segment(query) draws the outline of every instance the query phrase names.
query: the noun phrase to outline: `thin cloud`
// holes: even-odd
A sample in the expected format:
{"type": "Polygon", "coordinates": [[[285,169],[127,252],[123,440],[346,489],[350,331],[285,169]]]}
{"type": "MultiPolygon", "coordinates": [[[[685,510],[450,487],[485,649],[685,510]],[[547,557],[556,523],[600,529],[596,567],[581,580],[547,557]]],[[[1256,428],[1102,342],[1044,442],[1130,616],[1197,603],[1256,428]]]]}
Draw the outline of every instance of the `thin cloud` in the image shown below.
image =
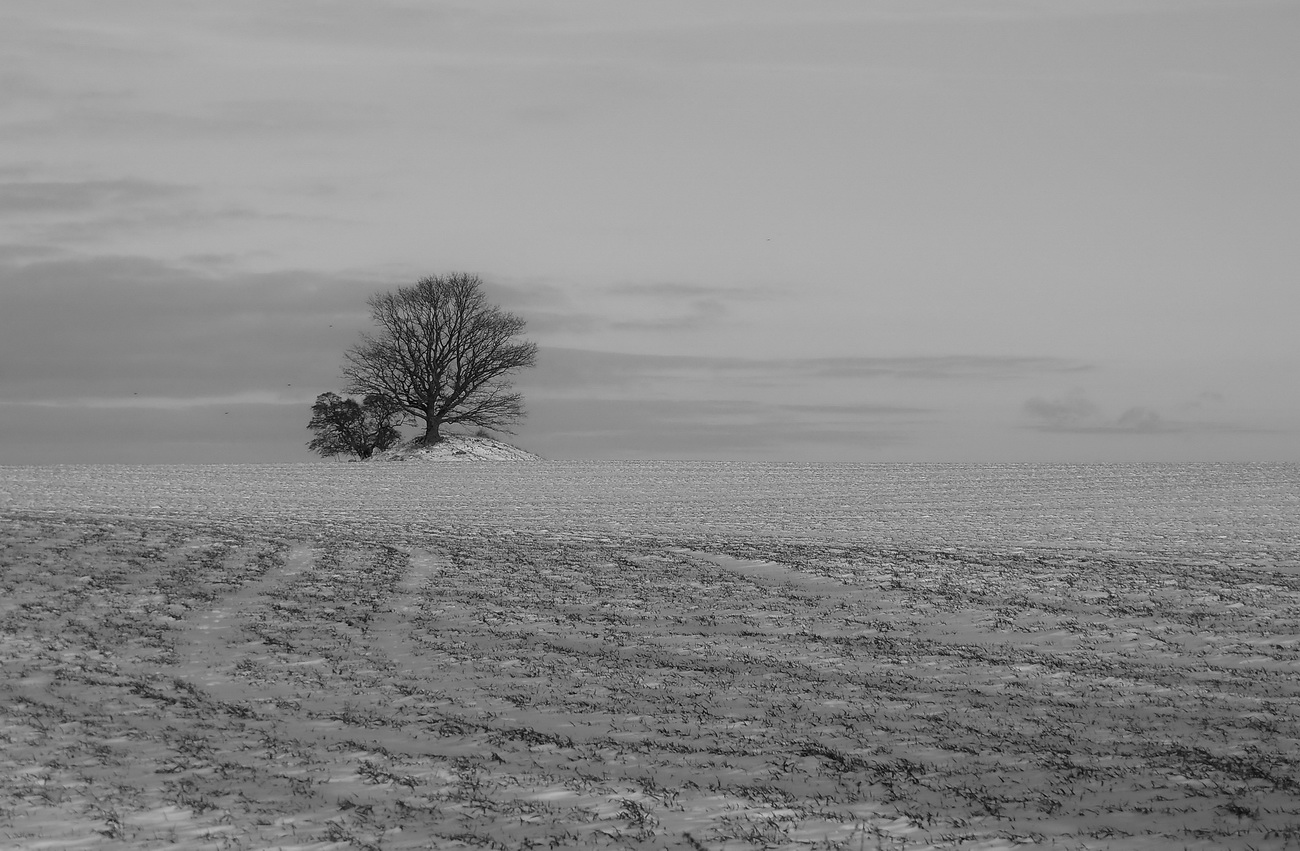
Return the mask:
{"type": "Polygon", "coordinates": [[[748,301],[769,299],[778,294],[764,287],[751,287],[743,288],[670,281],[661,282],[637,282],[621,284],[603,289],[610,294],[661,299],[685,299],[744,300],[748,301]]]}
{"type": "Polygon", "coordinates": [[[1098,410],[1095,404],[1081,394],[1072,394],[1062,398],[1048,399],[1037,397],[1031,398],[1024,403],[1023,410],[1039,422],[1039,427],[1045,430],[1066,430],[1082,426],[1095,418],[1098,410]]]}
{"type": "Polygon", "coordinates": [[[1117,416],[1108,416],[1084,394],[1076,392],[1063,397],[1052,399],[1037,397],[1027,400],[1021,408],[1035,422],[1029,427],[1037,431],[1076,434],[1157,435],[1196,431],[1239,431],[1236,427],[1224,424],[1201,423],[1169,420],[1157,409],[1143,405],[1128,407],[1117,416]]]}
{"type": "MultiPolygon", "coordinates": [[[[626,67],[636,62],[648,74],[688,73],[697,79],[702,70],[789,75],[801,71],[853,72],[859,83],[910,88],[941,78],[969,80],[971,67],[918,62],[915,56],[901,56],[890,50],[892,44],[906,43],[900,34],[921,34],[926,38],[972,24],[986,24],[1004,31],[1079,18],[1112,19],[1119,26],[1136,17],[1138,26],[1158,26],[1174,15],[1182,18],[1198,10],[1262,11],[1276,13],[1277,0],[1075,0],[1046,3],[993,0],[919,4],[908,0],[849,4],[831,8],[793,4],[711,4],[680,13],[648,3],[642,10],[610,16],[586,14],[557,19],[550,29],[563,36],[571,54],[597,54],[626,67]]],[[[1001,56],[994,52],[987,59],[995,68],[1001,56]]]]}
{"type": "Polygon", "coordinates": [[[689,304],[687,312],[658,318],[635,320],[622,320],[610,322],[609,327],[619,330],[675,331],[698,329],[715,325],[722,321],[728,313],[726,306],[716,299],[696,299],[689,304]]]}
{"type": "Polygon", "coordinates": [[[179,406],[162,408],[112,407],[79,410],[19,404],[0,404],[0,464],[134,463],[160,463],[257,462],[312,458],[305,445],[310,434],[306,427],[309,417],[301,406],[234,402],[217,406],[179,406]]]}
{"type": "MultiPolygon", "coordinates": [[[[544,334],[555,333],[580,334],[593,333],[607,326],[608,319],[602,315],[583,309],[582,304],[567,290],[547,280],[509,279],[505,280],[489,279],[484,282],[484,291],[489,300],[523,316],[527,323],[526,334],[544,334]]],[[[412,282],[426,273],[416,273],[411,278],[412,282]]]]}
{"type": "Polygon", "coordinates": [[[783,404],[775,407],[783,410],[801,413],[834,416],[906,416],[932,413],[934,408],[881,404],[866,403],[862,404],[783,404]]]}
{"type": "Polygon", "coordinates": [[[1128,409],[1119,415],[1115,423],[1118,428],[1129,432],[1152,433],[1158,433],[1181,430],[1180,428],[1167,422],[1159,412],[1144,406],[1136,406],[1128,409]]]}
{"type": "Polygon", "coordinates": [[[609,387],[627,387],[658,380],[673,381],[723,377],[730,382],[788,382],[810,379],[846,381],[886,378],[909,380],[999,380],[1047,374],[1071,373],[1089,369],[1088,365],[1066,358],[1002,356],[942,356],[756,359],[748,358],[634,354],[544,346],[537,369],[527,380],[531,385],[547,389],[609,387]]]}
{"type": "Polygon", "coordinates": [[[194,196],[194,188],[169,183],[129,178],[112,180],[55,181],[41,180],[13,180],[0,182],[0,216],[15,216],[37,214],[100,211],[106,208],[119,209],[123,207],[174,201],[194,196]]]}
{"type": "Polygon", "coordinates": [[[820,358],[802,362],[816,374],[822,377],[849,378],[891,377],[932,380],[1017,378],[1032,374],[1081,372],[1091,369],[1090,365],[1064,358],[1046,357],[960,355],[878,358],[820,358]]]}
{"type": "Polygon", "coordinates": [[[338,218],[318,215],[308,216],[269,212],[248,207],[236,206],[213,207],[189,206],[166,207],[160,205],[135,209],[129,208],[106,210],[100,214],[43,223],[33,223],[27,228],[41,240],[75,244],[101,241],[123,232],[147,230],[153,233],[188,229],[193,230],[222,223],[269,222],[304,222],[308,223],[339,222],[338,218]]]}
{"type": "Polygon", "coordinates": [[[263,42],[274,46],[312,44],[339,49],[355,50],[360,45],[391,51],[399,50],[425,56],[430,46],[430,33],[456,35],[483,29],[515,29],[533,23],[545,23],[551,19],[534,4],[495,6],[412,3],[395,0],[373,0],[363,6],[335,3],[325,7],[313,0],[289,0],[273,4],[257,3],[212,9],[211,25],[207,32],[240,44],[263,42]]]}
{"type": "Polygon", "coordinates": [[[801,361],[642,355],[542,347],[538,367],[518,379],[530,409],[526,430],[542,454],[552,457],[630,457],[657,458],[760,457],[816,460],[873,455],[885,447],[902,447],[939,422],[942,412],[926,406],[862,398],[864,388],[816,377],[816,367],[801,361]],[[829,397],[844,400],[836,402],[797,401],[801,397],[812,400],[829,397]]]}
{"type": "Polygon", "coordinates": [[[1251,434],[1282,434],[1287,430],[1259,425],[1246,425],[1226,419],[1207,419],[1199,418],[1217,411],[1226,415],[1227,398],[1219,391],[1206,391],[1175,407],[1189,418],[1171,418],[1156,407],[1145,405],[1129,406],[1116,415],[1107,412],[1081,391],[1077,390],[1056,398],[1032,397],[1023,403],[1021,410],[1032,422],[1025,427],[1041,432],[1086,435],[1251,434]]]}
{"type": "Polygon", "coordinates": [[[289,395],[265,391],[246,391],[227,395],[189,397],[136,395],[112,397],[85,397],[15,400],[0,399],[0,404],[15,404],[37,407],[75,409],[135,409],[176,410],[196,408],[248,405],[296,405],[310,404],[311,399],[299,394],[289,395]]]}
{"type": "Polygon", "coordinates": [[[145,108],[122,96],[108,95],[97,97],[60,97],[58,109],[20,118],[12,118],[2,123],[5,136],[17,140],[26,140],[75,136],[116,140],[146,137],[153,142],[161,140],[259,140],[280,141],[287,138],[320,138],[373,127],[383,117],[374,103],[352,101],[347,103],[313,103],[275,97],[233,99],[213,104],[186,104],[168,108],[145,108]]]}
{"type": "MultiPolygon", "coordinates": [[[[0,106],[12,107],[24,102],[47,101],[57,93],[52,87],[31,74],[10,72],[0,73],[0,106]]],[[[0,175],[7,170],[0,167],[0,175]]]]}
{"type": "Polygon", "coordinates": [[[826,422],[819,418],[792,418],[778,406],[745,401],[622,400],[608,399],[544,400],[530,402],[529,430],[541,435],[529,444],[548,457],[601,457],[674,458],[750,457],[804,459],[866,451],[907,442],[911,434],[896,424],[826,422]]]}
{"type": "Polygon", "coordinates": [[[49,245],[39,244],[0,244],[0,273],[7,268],[40,261],[46,261],[67,256],[67,250],[49,245]]]}
{"type": "Polygon", "coordinates": [[[1223,393],[1213,390],[1201,392],[1194,398],[1182,404],[1182,408],[1192,410],[1207,408],[1219,408],[1226,404],[1227,398],[1223,393]]]}
{"type": "Polygon", "coordinates": [[[635,300],[637,318],[612,319],[605,326],[620,331],[681,331],[713,327],[726,320],[731,313],[730,304],[768,300],[775,295],[765,287],[728,287],[678,281],[627,282],[601,289],[603,295],[635,300]],[[663,311],[667,314],[654,315],[654,311],[663,311]],[[648,302],[651,306],[648,311],[644,305],[648,302]]]}
{"type": "Polygon", "coordinates": [[[219,397],[256,390],[280,393],[321,392],[337,385],[341,354],[366,324],[365,297],[378,288],[364,278],[292,272],[273,274],[217,274],[139,257],[67,257],[36,262],[0,264],[0,288],[5,292],[5,310],[0,311],[0,397],[13,400],[156,397],[163,398],[219,397]]]}
{"type": "MultiPolygon", "coordinates": [[[[195,186],[136,178],[73,180],[29,179],[0,180],[0,220],[5,220],[30,243],[65,245],[101,240],[130,230],[169,231],[200,228],[222,222],[293,220],[321,221],[321,217],[279,214],[244,206],[211,203],[195,186]]],[[[11,253],[7,259],[19,259],[11,253]]]]}

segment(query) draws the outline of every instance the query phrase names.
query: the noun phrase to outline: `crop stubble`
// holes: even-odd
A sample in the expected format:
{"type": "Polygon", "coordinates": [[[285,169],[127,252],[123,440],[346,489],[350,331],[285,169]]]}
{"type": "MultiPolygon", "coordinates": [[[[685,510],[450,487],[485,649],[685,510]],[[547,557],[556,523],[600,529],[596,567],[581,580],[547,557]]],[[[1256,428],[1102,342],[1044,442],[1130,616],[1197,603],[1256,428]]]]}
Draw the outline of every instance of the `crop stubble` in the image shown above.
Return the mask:
{"type": "Polygon", "coordinates": [[[921,848],[1034,843],[1070,848],[1300,846],[1300,749],[1296,639],[1300,580],[1285,572],[1053,553],[1005,555],[835,542],[445,529],[436,534],[368,535],[357,526],[302,535],[234,523],[13,513],[0,518],[3,785],[0,844],[27,847],[357,848],[452,847],[921,848]]]}

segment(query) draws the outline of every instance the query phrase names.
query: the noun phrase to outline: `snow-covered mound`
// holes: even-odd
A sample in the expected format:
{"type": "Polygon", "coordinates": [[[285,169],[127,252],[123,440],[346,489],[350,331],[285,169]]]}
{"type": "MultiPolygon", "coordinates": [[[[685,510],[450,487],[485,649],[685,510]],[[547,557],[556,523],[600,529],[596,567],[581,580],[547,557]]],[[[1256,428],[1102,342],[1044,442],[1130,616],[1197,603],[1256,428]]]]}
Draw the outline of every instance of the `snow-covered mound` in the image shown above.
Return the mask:
{"type": "Polygon", "coordinates": [[[420,437],[382,452],[375,453],[371,459],[376,461],[443,460],[532,462],[543,460],[540,456],[491,438],[466,435],[445,435],[439,443],[431,446],[424,445],[420,437]]]}

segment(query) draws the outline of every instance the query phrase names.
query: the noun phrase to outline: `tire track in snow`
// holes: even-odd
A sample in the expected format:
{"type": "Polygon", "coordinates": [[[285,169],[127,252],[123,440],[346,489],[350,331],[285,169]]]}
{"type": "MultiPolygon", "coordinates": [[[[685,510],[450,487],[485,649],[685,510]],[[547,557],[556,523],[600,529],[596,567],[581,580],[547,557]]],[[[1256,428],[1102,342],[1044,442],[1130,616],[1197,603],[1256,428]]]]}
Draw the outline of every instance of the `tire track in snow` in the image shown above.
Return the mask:
{"type": "Polygon", "coordinates": [[[684,548],[673,548],[672,552],[708,562],[724,570],[737,574],[758,585],[773,587],[793,587],[803,591],[852,598],[863,595],[861,590],[832,579],[808,573],[782,563],[766,560],[742,559],[723,554],[684,548]]]}
{"type": "Polygon", "coordinates": [[[241,650],[265,646],[245,628],[254,612],[265,608],[271,593],[278,587],[289,583],[312,565],[317,550],[305,544],[296,544],[291,548],[282,565],[269,569],[262,576],[231,594],[218,598],[211,608],[185,618],[176,642],[177,660],[177,676],[208,692],[215,699],[227,702],[245,700],[253,696],[264,697],[262,690],[254,689],[235,675],[234,669],[241,650]]]}
{"type": "Polygon", "coordinates": [[[406,574],[394,585],[387,609],[372,620],[368,628],[366,641],[380,656],[393,664],[397,671],[408,671],[420,664],[417,659],[423,652],[414,638],[414,623],[427,604],[427,590],[436,576],[445,571],[448,566],[446,558],[424,549],[416,549],[409,553],[406,574]]]}

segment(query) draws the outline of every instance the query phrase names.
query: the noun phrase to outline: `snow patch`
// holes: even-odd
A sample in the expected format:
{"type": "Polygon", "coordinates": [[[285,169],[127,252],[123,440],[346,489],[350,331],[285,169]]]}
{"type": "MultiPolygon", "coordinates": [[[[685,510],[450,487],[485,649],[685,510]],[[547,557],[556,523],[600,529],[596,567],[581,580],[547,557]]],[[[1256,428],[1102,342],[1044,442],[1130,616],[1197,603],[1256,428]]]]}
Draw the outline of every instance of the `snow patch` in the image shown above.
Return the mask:
{"type": "Polygon", "coordinates": [[[440,460],[531,462],[544,460],[538,455],[492,438],[466,435],[447,435],[438,443],[431,446],[424,445],[420,437],[385,451],[375,453],[370,460],[377,461],[440,460]]]}

